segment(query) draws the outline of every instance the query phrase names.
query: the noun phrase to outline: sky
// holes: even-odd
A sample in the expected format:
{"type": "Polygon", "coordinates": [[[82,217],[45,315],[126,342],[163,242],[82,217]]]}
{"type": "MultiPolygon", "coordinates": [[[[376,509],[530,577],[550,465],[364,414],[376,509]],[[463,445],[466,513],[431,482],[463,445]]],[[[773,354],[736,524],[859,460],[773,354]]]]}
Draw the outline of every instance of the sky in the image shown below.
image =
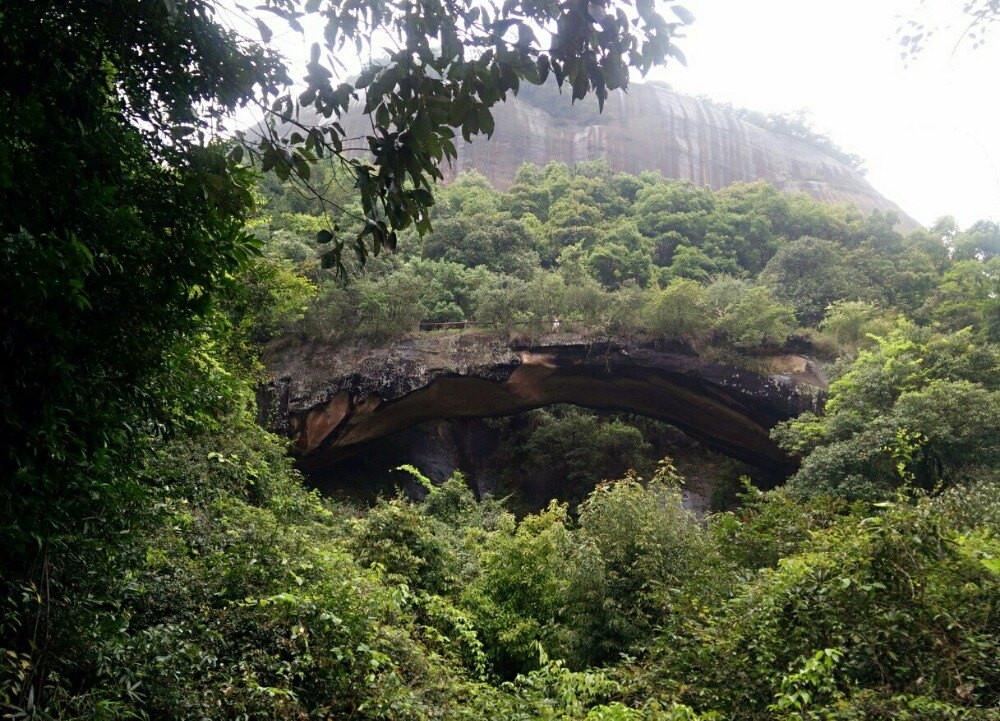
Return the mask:
{"type": "Polygon", "coordinates": [[[688,59],[687,67],[671,66],[654,70],[649,77],[668,82],[677,90],[765,112],[806,111],[816,129],[830,136],[841,148],[865,158],[869,182],[920,222],[929,224],[942,215],[954,215],[963,227],[982,217],[1000,221],[1000,95],[997,91],[997,72],[1000,68],[1000,28],[986,45],[974,51],[969,42],[955,46],[961,30],[960,0],[927,0],[932,9],[916,0],[752,0],[683,0],[697,19],[678,43],[688,59]],[[904,63],[897,34],[903,18],[925,18],[952,29],[941,30],[917,58],[904,63]]]}
{"type": "MultiPolygon", "coordinates": [[[[652,71],[646,79],[664,81],[683,93],[699,95],[766,113],[805,111],[813,126],[844,149],[865,159],[871,184],[918,221],[929,225],[942,215],[953,215],[964,228],[982,217],[1000,221],[1000,97],[995,75],[1000,68],[1000,27],[986,46],[974,50],[969,42],[957,43],[963,28],[959,0],[680,0],[697,18],[677,43],[688,59],[686,68],[675,62],[652,71]],[[916,18],[940,29],[918,57],[903,61],[897,30],[904,20],[916,18]]],[[[322,28],[306,26],[306,38],[293,31],[276,32],[275,42],[292,64],[294,78],[307,59],[309,45],[322,28]]],[[[346,58],[348,66],[357,65],[357,58],[346,58]]]]}

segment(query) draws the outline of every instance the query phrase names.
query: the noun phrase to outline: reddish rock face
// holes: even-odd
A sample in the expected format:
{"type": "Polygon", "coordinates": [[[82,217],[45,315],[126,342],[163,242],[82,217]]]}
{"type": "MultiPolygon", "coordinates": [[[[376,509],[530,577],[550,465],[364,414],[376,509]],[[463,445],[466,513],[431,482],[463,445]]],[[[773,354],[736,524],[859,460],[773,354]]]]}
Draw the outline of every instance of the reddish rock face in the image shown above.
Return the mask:
{"type": "Polygon", "coordinates": [[[546,405],[568,403],[597,409],[631,412],[668,421],[714,449],[779,475],[794,465],[772,442],[768,432],[778,422],[819,406],[824,382],[808,359],[789,355],[757,360],[771,372],[766,375],[709,361],[681,348],[660,348],[652,345],[572,344],[517,348],[459,336],[400,340],[390,347],[354,354],[338,353],[336,376],[326,375],[320,368],[333,369],[321,349],[272,361],[271,369],[280,380],[272,397],[279,398],[276,425],[290,434],[302,466],[316,468],[340,460],[368,442],[428,420],[507,415],[546,405]]]}
{"type": "MultiPolygon", "coordinates": [[[[854,169],[811,143],[758,126],[696,98],[681,95],[655,84],[632,84],[627,94],[618,91],[609,96],[603,113],[597,113],[596,101],[571,103],[569,94],[558,95],[553,88],[524,88],[520,96],[494,107],[496,130],[492,138],[478,137],[470,144],[457,140],[458,158],[450,168],[442,168],[448,180],[464,170],[478,170],[500,189],[509,188],[520,165],[527,161],[541,166],[552,160],[569,164],[604,159],[613,170],[637,173],[648,170],[661,172],[667,178],[685,180],[719,189],[736,182],[766,181],[788,193],[804,193],[824,203],[855,203],[862,211],[887,210],[897,212],[902,230],[916,229],[920,225],[878,192],[854,169]]],[[[349,137],[370,132],[370,122],[355,109],[342,122],[349,137]]]]}

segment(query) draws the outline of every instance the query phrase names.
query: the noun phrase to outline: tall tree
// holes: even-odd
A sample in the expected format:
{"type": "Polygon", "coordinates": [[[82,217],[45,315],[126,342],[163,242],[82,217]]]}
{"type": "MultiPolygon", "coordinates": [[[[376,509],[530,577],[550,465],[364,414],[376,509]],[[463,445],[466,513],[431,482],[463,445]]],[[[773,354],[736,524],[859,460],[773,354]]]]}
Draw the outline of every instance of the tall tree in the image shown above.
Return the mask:
{"type": "MultiPolygon", "coordinates": [[[[481,0],[424,0],[418,3],[341,0],[266,0],[264,7],[296,28],[313,13],[324,21],[325,48],[313,45],[303,91],[268,95],[270,115],[266,137],[249,148],[264,168],[308,182],[310,159],[331,152],[355,175],[364,211],[362,236],[353,241],[357,253],[366,254],[365,236],[370,236],[374,253],[396,244],[396,231],[414,224],[422,232],[430,228],[431,183],[442,177],[438,164],[455,157],[455,128],[467,140],[478,134],[492,135],[495,123],[490,109],[526,83],[543,84],[551,74],[560,87],[568,85],[575,101],[593,93],[602,107],[610,91],[628,87],[630,66],[644,73],[671,56],[683,62],[683,55],[672,42],[680,29],[694,18],[684,7],[672,4],[671,21],[658,13],[652,0],[512,0],[499,5],[481,0]],[[383,59],[369,63],[355,79],[335,84],[336,54],[350,47],[361,57],[372,57],[375,44],[389,37],[393,46],[383,59]],[[353,101],[363,103],[363,111],[371,117],[373,131],[354,147],[335,118],[347,111],[353,101]],[[332,121],[318,124],[303,122],[303,106],[332,121]]],[[[338,263],[343,243],[338,241],[329,259],[338,263]]],[[[261,22],[261,34],[266,41],[272,31],[261,22]]]]}
{"type": "Polygon", "coordinates": [[[550,72],[578,98],[627,85],[629,65],[644,71],[675,51],[669,41],[682,22],[666,22],[648,2],[508,2],[499,10],[488,3],[268,0],[264,5],[295,28],[306,13],[319,12],[326,21],[327,50],[370,46],[374,37],[390,36],[399,43],[386,62],[372,65],[353,81],[335,86],[316,46],[307,69],[307,89],[293,95],[287,71],[267,45],[271,31],[260,21],[262,44],[228,30],[214,0],[11,0],[0,7],[3,124],[0,128],[0,229],[4,282],[0,291],[0,393],[3,441],[0,457],[0,645],[20,670],[21,707],[40,694],[46,671],[67,647],[87,645],[87,635],[68,630],[96,628],[113,577],[114,548],[144,500],[135,474],[148,439],[176,422],[209,421],[219,395],[197,353],[215,293],[256,248],[241,226],[253,206],[249,174],[241,162],[248,149],[264,169],[308,182],[313,157],[332,152],[355,176],[374,249],[393,244],[396,230],[414,222],[425,230],[438,162],[455,155],[450,126],[460,126],[464,137],[493,131],[489,108],[527,80],[541,83],[550,72]],[[363,157],[352,156],[337,122],[235,144],[223,143],[227,122],[239,106],[267,104],[279,121],[296,125],[296,111],[306,104],[331,119],[362,94],[374,124],[363,157]]]}

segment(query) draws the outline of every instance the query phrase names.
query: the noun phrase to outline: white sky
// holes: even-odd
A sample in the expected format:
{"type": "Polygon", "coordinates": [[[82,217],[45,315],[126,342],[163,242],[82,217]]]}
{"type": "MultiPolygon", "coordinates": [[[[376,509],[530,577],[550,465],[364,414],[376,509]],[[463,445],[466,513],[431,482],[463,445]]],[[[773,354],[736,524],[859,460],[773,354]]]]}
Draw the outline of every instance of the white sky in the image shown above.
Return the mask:
{"type": "Polygon", "coordinates": [[[763,112],[808,111],[815,127],[847,150],[865,158],[871,184],[925,225],[944,214],[954,215],[965,227],[980,218],[1000,219],[1000,99],[996,77],[1000,66],[1000,26],[985,46],[974,51],[968,43],[955,48],[960,27],[959,0],[931,0],[934,18],[955,28],[938,36],[908,68],[903,62],[896,33],[901,17],[932,16],[932,12],[915,0],[683,0],[698,19],[679,44],[687,56],[688,68],[675,65],[650,72],[650,77],[666,81],[681,92],[703,95],[763,112]]]}
{"type": "MultiPolygon", "coordinates": [[[[954,215],[963,227],[982,217],[1000,221],[1000,98],[995,74],[1000,68],[1000,26],[985,47],[973,50],[970,43],[955,45],[963,26],[959,0],[754,0],[680,0],[697,18],[678,43],[688,59],[687,68],[674,63],[651,72],[648,79],[664,80],[680,92],[708,97],[763,112],[806,111],[817,130],[826,134],[846,150],[865,157],[869,182],[918,220],[928,225],[941,215],[954,215]],[[902,19],[917,17],[953,28],[940,33],[909,66],[902,60],[896,31],[902,19]]],[[[291,62],[292,77],[300,77],[312,39],[287,30],[276,32],[275,41],[291,62]]],[[[346,64],[357,67],[358,58],[345,59],[346,64]]],[[[321,29],[306,27],[309,36],[321,29]]],[[[270,23],[278,31],[280,22],[270,23]]]]}

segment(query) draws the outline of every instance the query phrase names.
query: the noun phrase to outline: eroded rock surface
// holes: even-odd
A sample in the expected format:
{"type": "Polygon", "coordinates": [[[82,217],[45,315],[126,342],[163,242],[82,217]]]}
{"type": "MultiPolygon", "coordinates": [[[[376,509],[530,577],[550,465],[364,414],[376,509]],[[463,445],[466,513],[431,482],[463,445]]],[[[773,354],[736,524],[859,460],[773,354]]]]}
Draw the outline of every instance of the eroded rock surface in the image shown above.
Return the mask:
{"type": "MultiPolygon", "coordinates": [[[[468,144],[457,138],[458,159],[444,171],[447,179],[472,168],[486,176],[498,189],[510,187],[519,166],[526,161],[542,166],[551,160],[571,164],[604,158],[612,169],[626,172],[659,171],[667,178],[685,180],[719,189],[736,182],[766,181],[788,193],[805,193],[823,203],[854,203],[864,212],[879,210],[897,212],[903,230],[915,229],[920,225],[868,183],[861,173],[812,143],[756,125],[725,110],[698,99],[673,92],[662,85],[634,83],[627,93],[615,92],[609,95],[603,114],[597,112],[596,101],[570,103],[569,93],[559,95],[553,87],[525,87],[520,95],[494,107],[496,129],[492,138],[478,137],[468,144]]],[[[342,121],[349,138],[370,132],[370,121],[356,107],[342,121]]]]}
{"type": "Polygon", "coordinates": [[[711,448],[779,475],[793,465],[769,438],[769,430],[780,421],[819,407],[826,381],[808,357],[785,355],[754,359],[763,372],[755,373],[738,366],[710,361],[679,345],[565,342],[517,345],[470,335],[423,335],[403,339],[385,347],[367,350],[289,349],[268,359],[269,368],[277,380],[261,399],[261,420],[290,435],[303,468],[316,468],[340,460],[366,443],[429,420],[507,415],[562,402],[596,409],[637,413],[672,423],[711,448]]]}

